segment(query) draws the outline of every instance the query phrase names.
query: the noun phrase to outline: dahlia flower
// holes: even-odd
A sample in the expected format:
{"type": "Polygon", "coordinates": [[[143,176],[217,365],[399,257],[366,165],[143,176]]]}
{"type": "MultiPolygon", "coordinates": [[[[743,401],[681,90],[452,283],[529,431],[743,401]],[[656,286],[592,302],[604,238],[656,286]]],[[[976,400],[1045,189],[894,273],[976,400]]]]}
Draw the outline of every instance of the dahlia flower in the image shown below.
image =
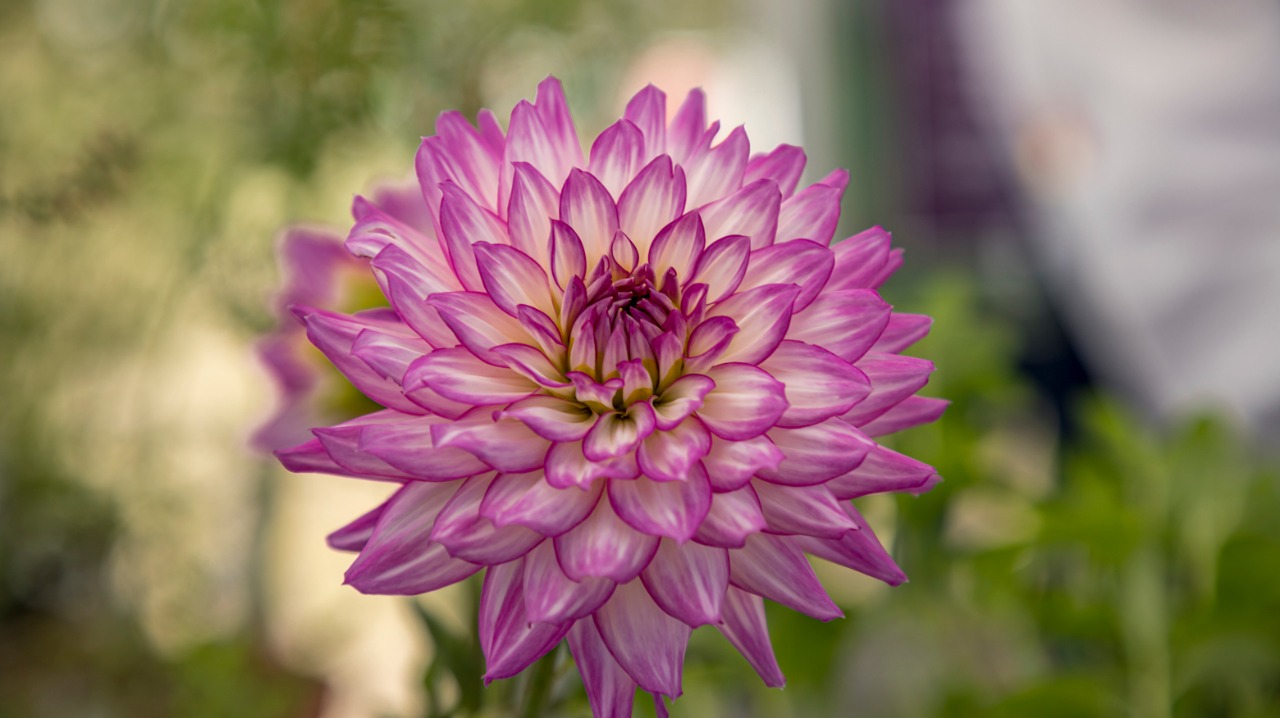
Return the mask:
{"type": "Polygon", "coordinates": [[[345,581],[366,593],[420,595],[484,571],[478,630],[489,680],[512,677],[567,638],[596,716],[629,716],[636,685],[654,695],[660,715],[666,699],[680,696],[684,651],[692,628],[709,624],[724,634],[771,687],[784,684],[765,626],[764,597],[825,621],[841,616],[805,558],[810,553],[895,585],[906,579],[849,500],[873,492],[926,490],[938,478],[932,468],[876,443],[875,437],[937,418],[946,402],[917,396],[933,364],[897,353],[927,333],[928,317],[893,312],[875,290],[902,262],[884,230],[871,229],[830,247],[848,174],[840,170],[797,192],[806,156],[793,145],[752,156],[741,126],[716,143],[719,124],[706,121],[703,94],[695,89],[668,123],[663,92],[643,89],[584,155],[559,83],[551,77],[539,86],[535,102],[516,105],[506,130],[485,110],[474,127],[456,112],[443,114],[415,157],[423,205],[417,222],[404,209],[357,197],[346,249],[367,262],[391,306],[353,314],[300,304],[292,308],[311,342],[364,394],[384,409],[315,432],[312,440],[276,453],[287,468],[387,481],[396,486],[389,500],[329,536],[332,547],[358,552],[345,581]]]}

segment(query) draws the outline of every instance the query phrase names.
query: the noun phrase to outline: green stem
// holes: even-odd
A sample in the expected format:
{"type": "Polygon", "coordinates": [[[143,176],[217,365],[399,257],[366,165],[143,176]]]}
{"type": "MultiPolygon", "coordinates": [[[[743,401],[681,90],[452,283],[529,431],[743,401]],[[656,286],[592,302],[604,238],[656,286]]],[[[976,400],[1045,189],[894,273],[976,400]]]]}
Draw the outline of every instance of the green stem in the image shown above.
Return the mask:
{"type": "Polygon", "coordinates": [[[525,687],[523,718],[539,718],[542,714],[545,702],[550,694],[555,675],[555,666],[558,653],[558,649],[554,649],[536,663],[525,687]]]}

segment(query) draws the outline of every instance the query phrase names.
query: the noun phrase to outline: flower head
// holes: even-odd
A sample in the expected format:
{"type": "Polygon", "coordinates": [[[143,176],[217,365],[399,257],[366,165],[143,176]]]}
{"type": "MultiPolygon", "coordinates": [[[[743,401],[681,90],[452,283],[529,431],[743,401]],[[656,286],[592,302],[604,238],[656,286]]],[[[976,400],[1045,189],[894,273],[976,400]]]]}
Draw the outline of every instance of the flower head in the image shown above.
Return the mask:
{"type": "Polygon", "coordinates": [[[938,479],[932,468],[877,444],[874,437],[937,418],[946,402],[915,396],[933,368],[930,362],[897,354],[928,331],[929,318],[893,312],[874,290],[902,261],[885,231],[872,229],[830,247],[848,174],[840,170],[797,192],[805,155],[787,144],[753,157],[740,126],[717,143],[718,123],[706,124],[703,94],[695,89],[668,124],[663,93],[650,86],[632,98],[622,119],[599,134],[585,157],[557,80],[541,83],[535,102],[517,105],[505,133],[488,111],[473,126],[457,113],[443,114],[415,158],[424,211],[419,222],[384,203],[357,198],[346,248],[368,262],[391,307],[348,315],[316,307],[294,306],[310,340],[381,410],[313,433],[315,439],[277,454],[287,468],[390,481],[399,487],[386,502],[329,537],[333,547],[359,552],[345,579],[364,593],[426,593],[484,570],[479,629],[489,680],[512,676],[567,638],[597,716],[629,715],[635,685],[658,696],[678,697],[685,644],[693,627],[713,624],[741,651],[770,686],[783,683],[766,630],[762,596],[823,620],[840,616],[804,557],[808,552],[896,585],[905,578],[848,499],[881,491],[922,491],[938,479]]]}

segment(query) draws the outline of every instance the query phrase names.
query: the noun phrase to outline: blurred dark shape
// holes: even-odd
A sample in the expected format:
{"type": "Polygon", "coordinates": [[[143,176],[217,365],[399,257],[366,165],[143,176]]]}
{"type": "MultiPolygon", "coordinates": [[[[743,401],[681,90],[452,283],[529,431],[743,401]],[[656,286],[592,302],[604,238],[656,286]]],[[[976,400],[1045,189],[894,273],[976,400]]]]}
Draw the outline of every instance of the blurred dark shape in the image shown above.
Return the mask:
{"type": "Polygon", "coordinates": [[[0,197],[0,217],[6,210],[15,212],[38,224],[60,221],[69,222],[118,196],[126,189],[125,185],[138,164],[141,145],[136,137],[105,131],[85,144],[73,168],[47,180],[41,185],[23,190],[12,198],[0,197]]]}

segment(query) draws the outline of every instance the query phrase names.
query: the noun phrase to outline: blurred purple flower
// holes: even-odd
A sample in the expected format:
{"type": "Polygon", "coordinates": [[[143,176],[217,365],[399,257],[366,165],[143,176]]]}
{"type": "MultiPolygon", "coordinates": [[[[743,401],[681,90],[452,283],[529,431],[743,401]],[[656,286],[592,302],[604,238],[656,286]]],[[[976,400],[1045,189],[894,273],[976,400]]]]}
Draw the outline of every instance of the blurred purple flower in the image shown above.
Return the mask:
{"type": "Polygon", "coordinates": [[[480,112],[477,129],[456,112],[443,114],[415,158],[425,213],[411,220],[402,200],[357,198],[346,248],[368,262],[391,307],[347,315],[298,301],[292,308],[310,339],[358,389],[385,409],[314,432],[315,439],[276,453],[286,467],[398,483],[392,498],[329,537],[334,548],[359,552],[345,579],[363,593],[420,595],[486,570],[478,624],[489,680],[512,677],[567,638],[596,716],[629,716],[636,685],[660,698],[680,696],[684,651],[692,627],[714,625],[773,687],[784,683],[767,634],[762,596],[825,621],[841,615],[809,567],[807,552],[896,585],[905,578],[848,499],[877,492],[925,490],[938,479],[932,468],[877,444],[872,438],[936,419],[947,402],[916,396],[933,369],[931,362],[897,354],[929,331],[929,318],[893,312],[875,290],[902,262],[887,233],[874,228],[830,247],[848,174],[841,170],[796,192],[806,155],[791,145],[752,157],[741,126],[713,145],[720,124],[706,122],[703,94],[695,89],[668,124],[663,93],[650,86],[632,98],[622,119],[599,134],[585,158],[558,81],[542,82],[535,102],[516,105],[505,135],[492,113],[480,112]]]}

